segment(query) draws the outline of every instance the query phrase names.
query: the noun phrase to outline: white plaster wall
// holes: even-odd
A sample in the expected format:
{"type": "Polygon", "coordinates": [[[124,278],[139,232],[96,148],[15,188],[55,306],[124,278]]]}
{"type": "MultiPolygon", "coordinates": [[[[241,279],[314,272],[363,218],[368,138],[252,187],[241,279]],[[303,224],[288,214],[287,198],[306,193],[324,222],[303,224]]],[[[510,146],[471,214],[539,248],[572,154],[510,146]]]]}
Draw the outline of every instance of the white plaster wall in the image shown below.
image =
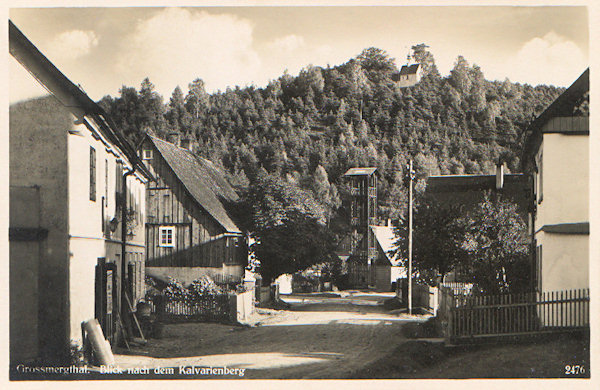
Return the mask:
{"type": "Polygon", "coordinates": [[[589,136],[583,135],[544,134],[543,147],[543,200],[538,206],[538,212],[536,222],[536,231],[545,225],[565,223],[589,222],[589,136]]]}
{"type": "Polygon", "coordinates": [[[542,246],[543,261],[542,262],[542,291],[554,291],[574,289],[589,288],[589,235],[584,235],[541,233],[537,235],[537,244],[542,246]]]}
{"type": "Polygon", "coordinates": [[[279,286],[279,293],[282,294],[292,294],[292,275],[290,274],[283,274],[278,277],[275,281],[279,286]]]}
{"type": "MultiPolygon", "coordinates": [[[[115,217],[121,221],[121,215],[116,216],[116,165],[120,155],[116,149],[113,155],[102,141],[95,139],[89,129],[84,124],[74,126],[78,133],[68,135],[69,207],[69,230],[70,266],[69,270],[70,312],[70,332],[72,340],[81,341],[81,322],[94,318],[95,300],[95,267],[99,258],[103,258],[114,263],[121,254],[120,240],[121,234],[121,223],[111,236],[112,241],[105,239],[102,229],[102,197],[106,197],[104,211],[105,217],[109,220],[115,217]],[[96,150],[96,201],[90,200],[90,145],[96,150]],[[108,181],[106,177],[106,168],[108,162],[108,181]]],[[[127,185],[133,195],[133,201],[138,203],[143,211],[145,207],[145,185],[139,177],[133,175],[127,178],[127,185]]],[[[134,235],[127,240],[140,245],[145,245],[144,228],[144,211],[134,235]]],[[[144,252],[144,247],[131,248],[136,252],[144,252]]],[[[117,266],[120,272],[121,267],[120,262],[117,266]]]]}
{"type": "Polygon", "coordinates": [[[104,241],[98,240],[70,239],[70,283],[69,287],[70,293],[70,334],[71,339],[81,343],[81,322],[94,318],[95,298],[95,267],[98,257],[104,257],[104,241]]]}

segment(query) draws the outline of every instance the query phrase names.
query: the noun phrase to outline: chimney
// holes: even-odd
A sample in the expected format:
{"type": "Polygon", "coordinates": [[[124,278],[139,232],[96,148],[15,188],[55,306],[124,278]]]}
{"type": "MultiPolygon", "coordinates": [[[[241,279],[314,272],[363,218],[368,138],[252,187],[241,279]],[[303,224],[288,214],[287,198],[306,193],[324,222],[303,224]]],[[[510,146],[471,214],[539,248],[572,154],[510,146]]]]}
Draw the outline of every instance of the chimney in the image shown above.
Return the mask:
{"type": "Polygon", "coordinates": [[[179,146],[179,144],[180,134],[177,132],[169,132],[167,136],[167,141],[174,144],[174,145],[179,146]]]}
{"type": "Polygon", "coordinates": [[[190,139],[186,137],[187,138],[182,138],[180,141],[180,147],[191,151],[191,144],[192,144],[190,139]]]}
{"type": "Polygon", "coordinates": [[[392,225],[391,218],[388,218],[387,221],[387,227],[392,227],[392,225]]]}
{"type": "Polygon", "coordinates": [[[499,190],[503,189],[504,181],[504,164],[499,162],[496,166],[496,189],[499,190]]]}

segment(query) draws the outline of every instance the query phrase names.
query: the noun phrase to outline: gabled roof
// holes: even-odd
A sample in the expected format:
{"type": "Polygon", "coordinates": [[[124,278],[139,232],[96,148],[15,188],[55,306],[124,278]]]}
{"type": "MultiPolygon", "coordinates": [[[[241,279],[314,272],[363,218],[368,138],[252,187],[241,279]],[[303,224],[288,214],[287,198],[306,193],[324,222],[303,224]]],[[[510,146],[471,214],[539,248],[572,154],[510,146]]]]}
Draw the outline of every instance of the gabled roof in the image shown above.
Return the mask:
{"type": "Polygon", "coordinates": [[[563,117],[584,116],[583,114],[577,112],[577,107],[581,102],[581,100],[589,90],[589,67],[580,76],[570,87],[566,90],[541,114],[531,123],[530,128],[535,131],[540,129],[551,119],[557,117],[563,117]]]}
{"type": "MultiPolygon", "coordinates": [[[[587,68],[575,82],[566,90],[537,117],[529,126],[528,130],[529,134],[526,140],[523,153],[524,158],[522,160],[523,168],[525,168],[528,161],[539,148],[542,140],[544,126],[554,118],[566,118],[587,117],[590,113],[581,110],[581,106],[584,101],[589,100],[589,68],[587,68]]],[[[554,130],[547,132],[559,132],[567,134],[589,134],[589,123],[585,120],[573,122],[574,126],[567,126],[560,131],[554,130]]]]}
{"type": "Polygon", "coordinates": [[[358,167],[356,168],[351,168],[343,175],[346,176],[354,176],[367,175],[371,175],[378,169],[375,167],[358,167]]]}
{"type": "Polygon", "coordinates": [[[210,161],[196,156],[190,151],[155,137],[148,135],[148,139],[153,143],[157,150],[195,201],[221,225],[229,233],[241,233],[241,230],[232,219],[224,204],[238,201],[239,197],[228,182],[222,172],[210,161]]]}
{"type": "Polygon", "coordinates": [[[411,65],[403,65],[400,70],[399,74],[402,75],[412,74],[416,74],[420,65],[421,64],[413,64],[411,65]]]}
{"type": "Polygon", "coordinates": [[[400,265],[400,260],[394,252],[396,248],[395,241],[396,243],[397,239],[392,226],[377,226],[373,225],[370,227],[373,232],[376,239],[384,253],[386,257],[389,261],[391,265],[395,266],[400,265]]]}
{"type": "Polygon", "coordinates": [[[147,178],[152,179],[151,175],[137,155],[135,150],[120,132],[102,108],[95,102],[81,89],[66,77],[48,58],[43,55],[31,41],[9,20],[9,52],[19,63],[35,77],[37,81],[56,97],[66,107],[72,109],[78,109],[93,118],[98,125],[101,133],[114,145],[121,149],[131,164],[138,168],[147,178]]]}

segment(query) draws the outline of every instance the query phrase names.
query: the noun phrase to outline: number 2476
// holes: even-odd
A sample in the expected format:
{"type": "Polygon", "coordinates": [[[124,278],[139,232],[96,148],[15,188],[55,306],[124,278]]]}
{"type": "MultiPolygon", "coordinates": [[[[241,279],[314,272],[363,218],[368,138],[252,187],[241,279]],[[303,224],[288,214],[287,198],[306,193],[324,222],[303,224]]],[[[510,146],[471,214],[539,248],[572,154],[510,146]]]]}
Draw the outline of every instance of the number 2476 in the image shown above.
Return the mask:
{"type": "Polygon", "coordinates": [[[565,368],[565,375],[577,375],[584,374],[585,372],[585,367],[582,365],[566,365],[565,368]]]}

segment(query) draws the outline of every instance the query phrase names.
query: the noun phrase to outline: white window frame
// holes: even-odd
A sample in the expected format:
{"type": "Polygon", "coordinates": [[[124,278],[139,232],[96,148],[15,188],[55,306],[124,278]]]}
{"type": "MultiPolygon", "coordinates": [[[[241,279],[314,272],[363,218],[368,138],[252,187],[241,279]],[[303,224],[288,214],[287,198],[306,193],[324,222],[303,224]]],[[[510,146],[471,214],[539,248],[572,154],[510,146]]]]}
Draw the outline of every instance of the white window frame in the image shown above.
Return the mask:
{"type": "Polygon", "coordinates": [[[175,247],[175,227],[173,226],[163,226],[159,227],[159,239],[158,246],[163,247],[175,247]],[[170,241],[169,238],[169,232],[170,234],[170,241]]]}
{"type": "Polygon", "coordinates": [[[153,151],[150,149],[143,149],[142,154],[142,159],[145,160],[151,160],[153,157],[153,151]]]}

